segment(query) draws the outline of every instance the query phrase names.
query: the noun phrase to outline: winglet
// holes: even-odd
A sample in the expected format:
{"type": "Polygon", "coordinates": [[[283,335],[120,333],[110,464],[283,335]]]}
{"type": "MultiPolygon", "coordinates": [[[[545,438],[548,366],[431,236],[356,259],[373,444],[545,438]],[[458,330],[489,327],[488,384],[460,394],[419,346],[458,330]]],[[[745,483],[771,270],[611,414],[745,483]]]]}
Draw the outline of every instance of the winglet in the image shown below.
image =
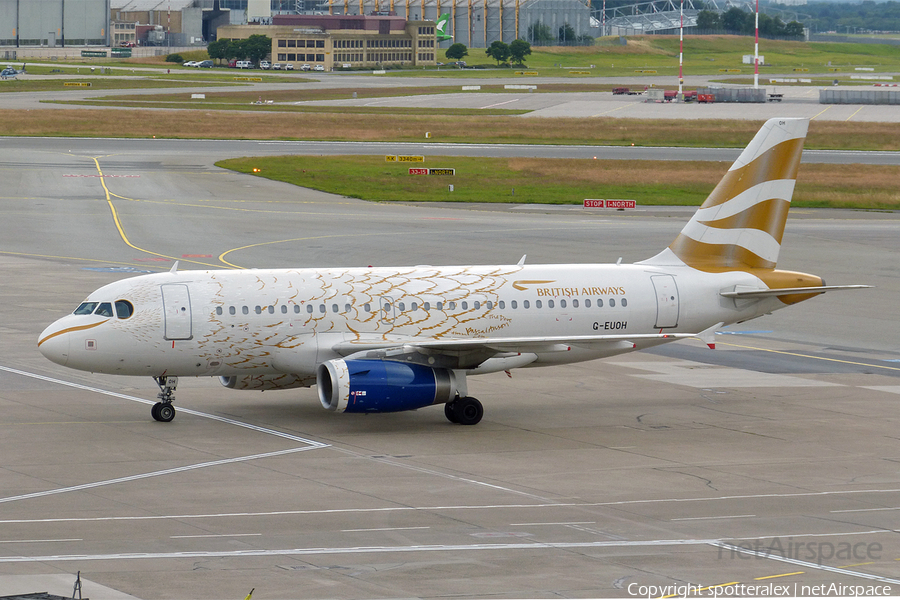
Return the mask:
{"type": "Polygon", "coordinates": [[[715,335],[718,329],[724,325],[724,322],[720,322],[715,325],[699,333],[697,336],[700,340],[707,344],[709,348],[714,350],[716,345],[715,342],[715,335]]]}
{"type": "Polygon", "coordinates": [[[525,263],[525,259],[526,261],[527,254],[524,254],[520,260],[518,261],[517,266],[523,266],[525,263]]]}
{"type": "Polygon", "coordinates": [[[175,261],[175,262],[169,272],[176,275],[179,264],[179,261],[175,261]]]}

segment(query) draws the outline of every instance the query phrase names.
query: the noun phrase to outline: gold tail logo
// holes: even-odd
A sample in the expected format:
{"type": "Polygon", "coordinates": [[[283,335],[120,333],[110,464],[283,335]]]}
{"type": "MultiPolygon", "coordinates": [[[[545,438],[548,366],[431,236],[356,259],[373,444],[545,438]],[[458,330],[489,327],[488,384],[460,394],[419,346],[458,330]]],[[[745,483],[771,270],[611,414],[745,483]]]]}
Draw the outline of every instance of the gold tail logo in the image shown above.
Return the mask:
{"type": "MultiPolygon", "coordinates": [[[[776,266],[808,126],[808,119],[772,119],[767,121],[668,249],[684,264],[703,271],[717,271],[739,269],[772,269],[776,266]]],[[[669,252],[664,252],[646,263],[660,263],[669,252]]]]}

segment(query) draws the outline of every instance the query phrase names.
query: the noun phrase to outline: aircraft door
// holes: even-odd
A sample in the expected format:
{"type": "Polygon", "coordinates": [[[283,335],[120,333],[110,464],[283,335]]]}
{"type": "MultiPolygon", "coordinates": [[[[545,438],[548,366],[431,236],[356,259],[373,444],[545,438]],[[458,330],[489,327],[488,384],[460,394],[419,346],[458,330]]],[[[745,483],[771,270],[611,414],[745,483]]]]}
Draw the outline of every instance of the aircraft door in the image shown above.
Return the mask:
{"type": "Polygon", "coordinates": [[[164,325],[165,329],[164,338],[168,340],[188,340],[192,338],[192,321],[189,290],[186,284],[166,284],[161,286],[164,314],[164,325]]]}
{"type": "Polygon", "coordinates": [[[679,314],[679,299],[678,292],[674,277],[670,275],[661,275],[659,276],[651,276],[651,280],[653,284],[656,294],[657,306],[657,315],[655,327],[659,329],[677,327],[679,314]]]}

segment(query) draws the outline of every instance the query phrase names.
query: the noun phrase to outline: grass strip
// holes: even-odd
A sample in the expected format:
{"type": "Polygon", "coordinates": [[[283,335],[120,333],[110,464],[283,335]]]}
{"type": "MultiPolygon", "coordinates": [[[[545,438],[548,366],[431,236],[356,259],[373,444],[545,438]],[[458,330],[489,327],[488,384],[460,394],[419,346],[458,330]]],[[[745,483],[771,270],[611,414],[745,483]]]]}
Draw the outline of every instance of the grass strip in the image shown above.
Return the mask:
{"type": "MultiPolygon", "coordinates": [[[[695,162],[505,158],[480,158],[428,156],[425,164],[388,163],[383,156],[281,156],[233,159],[217,162],[217,166],[317,190],[370,201],[514,203],[519,204],[581,204],[585,198],[634,199],[640,204],[658,205],[699,206],[725,173],[728,167],[719,162],[695,162]],[[409,167],[455,168],[454,176],[409,175],[409,167]]],[[[896,183],[900,178],[900,167],[875,165],[814,165],[802,166],[792,206],[889,210],[900,210],[900,195],[896,183]]]]}
{"type": "MultiPolygon", "coordinates": [[[[762,121],[586,118],[528,119],[506,116],[461,116],[434,115],[260,112],[251,118],[213,111],[171,110],[119,110],[112,119],[108,111],[99,109],[61,109],[57,110],[0,110],[0,136],[100,137],[198,139],[280,139],[370,141],[411,141],[427,143],[489,143],[707,147],[744,147],[759,129],[762,121]]],[[[806,148],[898,151],[900,147],[900,123],[877,123],[812,121],[806,148]]]]}

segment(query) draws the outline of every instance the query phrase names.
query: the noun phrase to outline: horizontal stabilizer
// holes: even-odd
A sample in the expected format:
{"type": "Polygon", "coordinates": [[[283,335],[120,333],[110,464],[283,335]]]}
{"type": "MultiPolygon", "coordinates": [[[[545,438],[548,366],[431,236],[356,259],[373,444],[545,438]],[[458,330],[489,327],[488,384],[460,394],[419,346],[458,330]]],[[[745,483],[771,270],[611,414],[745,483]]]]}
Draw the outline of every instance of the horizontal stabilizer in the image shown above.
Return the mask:
{"type": "Polygon", "coordinates": [[[729,298],[755,298],[774,297],[799,294],[817,294],[832,291],[860,289],[870,288],[873,286],[865,285],[846,285],[842,286],[821,286],[786,288],[782,288],[759,290],[749,290],[720,292],[721,296],[729,298]]]}

